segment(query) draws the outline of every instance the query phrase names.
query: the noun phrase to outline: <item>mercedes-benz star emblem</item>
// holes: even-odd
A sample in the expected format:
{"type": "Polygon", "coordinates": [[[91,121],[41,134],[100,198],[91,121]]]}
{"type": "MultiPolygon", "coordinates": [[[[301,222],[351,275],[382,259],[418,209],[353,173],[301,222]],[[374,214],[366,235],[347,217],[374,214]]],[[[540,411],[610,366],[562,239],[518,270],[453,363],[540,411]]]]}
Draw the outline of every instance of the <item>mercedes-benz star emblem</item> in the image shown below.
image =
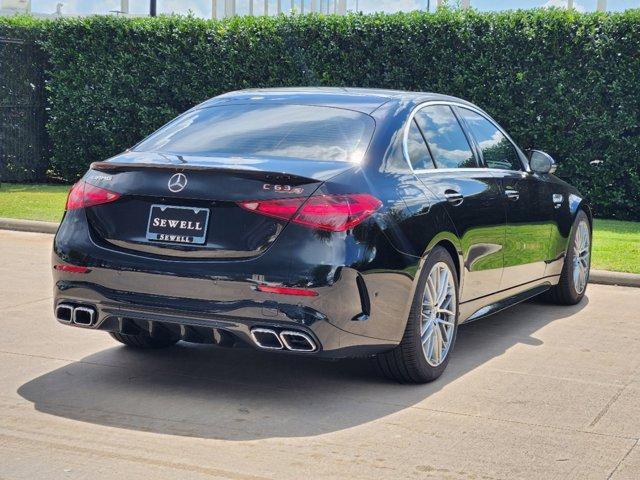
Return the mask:
{"type": "Polygon", "coordinates": [[[176,173],[170,178],[168,183],[168,187],[171,192],[176,193],[182,191],[186,187],[187,183],[187,179],[185,175],[181,173],[176,173]]]}

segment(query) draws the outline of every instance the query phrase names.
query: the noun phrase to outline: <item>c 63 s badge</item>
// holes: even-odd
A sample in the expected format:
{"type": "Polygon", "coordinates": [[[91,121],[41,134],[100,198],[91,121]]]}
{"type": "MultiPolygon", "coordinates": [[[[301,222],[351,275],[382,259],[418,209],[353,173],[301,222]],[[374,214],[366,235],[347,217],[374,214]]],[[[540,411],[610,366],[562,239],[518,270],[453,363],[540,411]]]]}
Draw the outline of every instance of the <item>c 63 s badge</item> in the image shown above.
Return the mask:
{"type": "Polygon", "coordinates": [[[301,187],[295,187],[288,185],[267,184],[263,184],[263,190],[270,190],[283,193],[302,194],[305,190],[301,187]]]}

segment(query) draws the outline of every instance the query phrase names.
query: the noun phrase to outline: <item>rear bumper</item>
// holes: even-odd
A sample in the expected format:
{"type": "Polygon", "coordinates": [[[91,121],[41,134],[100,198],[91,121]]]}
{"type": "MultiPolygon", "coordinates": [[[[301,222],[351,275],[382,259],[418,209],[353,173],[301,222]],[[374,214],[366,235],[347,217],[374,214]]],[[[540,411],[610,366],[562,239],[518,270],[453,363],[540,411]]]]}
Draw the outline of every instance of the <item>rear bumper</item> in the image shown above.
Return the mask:
{"type": "Polygon", "coordinates": [[[237,301],[217,301],[144,294],[111,289],[93,283],[58,279],[55,283],[54,313],[60,305],[70,305],[74,307],[87,307],[95,309],[95,318],[91,325],[59,320],[63,324],[90,329],[133,334],[145,330],[153,335],[170,333],[186,341],[201,343],[226,343],[240,342],[258,348],[252,339],[251,330],[255,328],[266,328],[278,331],[291,330],[303,333],[312,338],[317,348],[312,352],[290,352],[286,348],[277,351],[285,353],[295,353],[332,358],[339,358],[371,355],[391,349],[398,343],[351,333],[334,326],[324,314],[308,305],[249,299],[237,301]]]}
{"type": "Polygon", "coordinates": [[[398,344],[403,334],[414,285],[411,272],[416,261],[397,252],[379,231],[371,241],[341,232],[321,235],[303,227],[291,228],[287,235],[281,234],[269,250],[256,258],[228,261],[215,261],[208,259],[169,259],[104,245],[93,238],[84,213],[79,210],[67,213],[55,237],[52,255],[52,265],[66,264],[87,267],[89,272],[79,273],[54,270],[54,309],[62,303],[96,308],[95,322],[89,328],[118,331],[130,324],[137,328],[165,327],[186,334],[182,337],[190,341],[190,329],[201,329],[199,336],[210,340],[216,331],[229,333],[242,342],[254,345],[250,332],[252,328],[261,327],[299,331],[310,335],[318,345],[313,354],[331,357],[361,356],[388,350],[398,344]],[[261,284],[308,287],[317,292],[318,296],[295,296],[257,291],[256,286],[261,284]]]}

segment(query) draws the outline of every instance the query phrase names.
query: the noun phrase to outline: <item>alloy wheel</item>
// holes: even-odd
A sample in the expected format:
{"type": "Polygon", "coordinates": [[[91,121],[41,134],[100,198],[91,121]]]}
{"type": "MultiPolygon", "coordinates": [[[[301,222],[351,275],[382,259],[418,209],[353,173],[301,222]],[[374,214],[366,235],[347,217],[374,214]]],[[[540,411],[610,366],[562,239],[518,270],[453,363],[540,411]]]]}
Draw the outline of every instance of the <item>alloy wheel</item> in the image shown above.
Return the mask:
{"type": "Polygon", "coordinates": [[[573,248],[573,281],[576,292],[580,294],[585,290],[588,279],[590,262],[590,234],[587,222],[583,220],[577,225],[573,248]]]}
{"type": "Polygon", "coordinates": [[[453,274],[447,264],[443,262],[438,262],[432,268],[427,278],[422,304],[422,311],[420,335],[423,353],[429,365],[436,367],[444,361],[451,347],[455,330],[456,313],[457,305],[455,284],[453,274]]]}

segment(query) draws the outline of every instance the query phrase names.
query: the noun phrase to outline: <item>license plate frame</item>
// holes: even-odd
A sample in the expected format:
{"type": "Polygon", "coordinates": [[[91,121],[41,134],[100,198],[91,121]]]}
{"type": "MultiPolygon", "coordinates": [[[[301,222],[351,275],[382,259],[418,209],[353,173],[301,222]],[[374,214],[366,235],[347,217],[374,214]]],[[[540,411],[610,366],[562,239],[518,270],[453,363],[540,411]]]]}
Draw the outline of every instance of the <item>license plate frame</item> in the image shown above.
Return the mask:
{"type": "Polygon", "coordinates": [[[157,204],[154,204],[150,207],[146,233],[147,241],[173,244],[192,245],[201,245],[205,243],[208,229],[208,224],[210,216],[210,209],[201,207],[193,207],[157,204]],[[175,218],[167,218],[167,213],[173,212],[175,218]],[[201,218],[204,212],[204,220],[201,218]],[[187,214],[191,211],[192,215],[187,214]],[[158,220],[157,225],[155,220],[158,220]]]}

